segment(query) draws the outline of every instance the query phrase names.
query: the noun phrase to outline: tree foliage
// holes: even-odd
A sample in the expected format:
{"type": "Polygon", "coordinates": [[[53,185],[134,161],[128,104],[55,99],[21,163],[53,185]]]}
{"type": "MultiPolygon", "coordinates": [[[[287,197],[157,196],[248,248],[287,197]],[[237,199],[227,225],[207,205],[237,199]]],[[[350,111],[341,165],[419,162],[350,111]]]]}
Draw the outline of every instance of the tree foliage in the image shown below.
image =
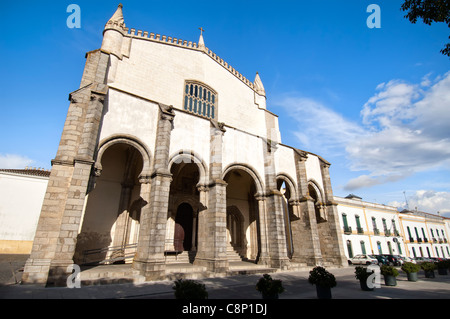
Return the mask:
{"type": "MultiPolygon", "coordinates": [[[[450,28],[450,0],[406,0],[401,7],[402,11],[407,11],[405,18],[408,18],[411,23],[415,24],[420,17],[426,25],[430,25],[434,22],[445,22],[450,28]]],[[[450,57],[450,43],[449,43],[439,52],[450,57]]]]}

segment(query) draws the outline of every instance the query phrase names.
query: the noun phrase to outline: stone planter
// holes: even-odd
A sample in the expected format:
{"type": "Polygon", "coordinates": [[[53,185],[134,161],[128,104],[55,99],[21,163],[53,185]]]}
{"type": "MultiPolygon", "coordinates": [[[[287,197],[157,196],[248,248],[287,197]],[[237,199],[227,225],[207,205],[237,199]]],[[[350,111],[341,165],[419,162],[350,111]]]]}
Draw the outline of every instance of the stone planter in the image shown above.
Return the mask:
{"type": "Polygon", "coordinates": [[[331,288],[329,287],[325,287],[317,285],[316,286],[316,290],[318,299],[332,299],[331,290],[331,288]]]}
{"type": "Polygon", "coordinates": [[[397,284],[396,277],[394,276],[388,275],[384,275],[385,285],[388,286],[396,286],[397,284]]]}
{"type": "Polygon", "coordinates": [[[435,278],[435,274],[433,270],[429,271],[424,271],[425,273],[425,277],[428,278],[435,278]]]}
{"type": "Polygon", "coordinates": [[[416,282],[418,279],[418,273],[416,272],[412,273],[407,273],[408,282],[409,281],[416,282]]]}
{"type": "Polygon", "coordinates": [[[360,280],[360,286],[363,291],[372,291],[375,289],[373,288],[369,288],[367,284],[367,280],[360,280]]]}
{"type": "Polygon", "coordinates": [[[447,275],[447,269],[445,268],[438,268],[438,274],[441,275],[447,275]]]}

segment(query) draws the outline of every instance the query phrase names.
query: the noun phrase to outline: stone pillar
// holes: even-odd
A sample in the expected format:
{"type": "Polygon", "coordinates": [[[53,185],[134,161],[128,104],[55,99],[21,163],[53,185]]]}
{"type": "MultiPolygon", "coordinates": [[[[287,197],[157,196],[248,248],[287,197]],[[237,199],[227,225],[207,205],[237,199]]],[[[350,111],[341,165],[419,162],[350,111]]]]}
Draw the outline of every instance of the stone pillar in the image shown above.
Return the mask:
{"type": "Polygon", "coordinates": [[[104,101],[109,87],[105,83],[108,74],[110,59],[110,53],[98,49],[87,53],[85,66],[80,88],[69,95],[70,104],[57,153],[52,163],[52,168],[30,256],[26,263],[21,282],[25,284],[58,285],[66,285],[66,280],[71,270],[67,271],[67,267],[73,265],[73,256],[75,251],[76,239],[80,226],[86,196],[90,189],[90,182],[102,118],[104,101]]]}
{"type": "Polygon", "coordinates": [[[309,196],[306,169],[305,165],[307,158],[307,153],[299,150],[295,150],[295,159],[298,185],[299,195],[299,203],[298,207],[300,212],[297,220],[291,220],[292,237],[293,241],[294,251],[291,262],[304,264],[305,263],[309,266],[322,265],[322,258],[319,237],[315,215],[314,199],[309,196]]]}
{"type": "Polygon", "coordinates": [[[323,185],[324,185],[325,201],[324,209],[326,213],[329,229],[329,241],[327,244],[327,259],[335,265],[343,266],[347,266],[347,259],[345,255],[344,246],[342,238],[338,214],[337,209],[337,202],[334,201],[329,171],[330,163],[321,160],[321,169],[323,185]]]}
{"type": "Polygon", "coordinates": [[[269,250],[268,253],[271,267],[285,269],[289,266],[289,260],[287,255],[286,242],[286,237],[284,221],[284,216],[282,200],[282,193],[277,188],[275,169],[275,159],[274,154],[276,150],[276,144],[269,140],[264,145],[264,155],[266,194],[265,207],[266,209],[265,214],[266,230],[267,228],[266,238],[269,250]]]}
{"type": "MultiPolygon", "coordinates": [[[[57,154],[52,163],[52,169],[38,224],[30,257],[26,263],[22,280],[23,284],[39,284],[53,286],[65,286],[67,277],[72,273],[66,269],[74,263],[73,258],[75,252],[76,240],[80,226],[85,200],[88,190],[102,115],[104,99],[108,88],[101,84],[92,84],[69,95],[71,101],[57,154]]],[[[95,66],[98,73],[106,73],[107,56],[99,53],[86,62],[95,66]]]]}
{"type": "Polygon", "coordinates": [[[226,211],[226,189],[227,183],[221,179],[222,169],[222,140],[225,130],[223,126],[211,120],[210,159],[210,180],[208,188],[204,188],[204,191],[200,193],[200,201],[206,204],[204,209],[200,210],[198,218],[199,229],[198,230],[198,252],[194,263],[206,267],[208,271],[215,272],[225,272],[228,268],[228,261],[226,252],[227,248],[226,211]]]}
{"type": "Polygon", "coordinates": [[[258,194],[254,196],[257,201],[258,205],[259,219],[258,217],[259,225],[259,231],[260,249],[258,259],[258,264],[266,265],[270,265],[269,249],[268,226],[267,217],[266,202],[266,198],[263,194],[258,194]]]}
{"type": "Polygon", "coordinates": [[[134,268],[139,269],[142,275],[148,280],[154,280],[163,279],[165,275],[165,260],[164,256],[166,229],[168,211],[170,184],[172,180],[172,175],[168,169],[169,159],[169,153],[172,124],[175,114],[172,107],[160,104],[160,118],[158,122],[154,160],[154,170],[150,178],[150,187],[145,189],[141,194],[147,197],[143,197],[148,203],[141,212],[141,224],[136,257],[133,264],[134,268]]]}

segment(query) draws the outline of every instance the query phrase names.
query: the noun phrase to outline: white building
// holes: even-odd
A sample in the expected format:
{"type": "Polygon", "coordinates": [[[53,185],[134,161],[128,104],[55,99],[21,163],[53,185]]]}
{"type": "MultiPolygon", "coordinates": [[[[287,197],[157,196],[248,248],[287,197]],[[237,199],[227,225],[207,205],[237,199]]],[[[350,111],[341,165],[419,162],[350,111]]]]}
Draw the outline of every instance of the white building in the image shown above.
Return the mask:
{"type": "Polygon", "coordinates": [[[354,195],[350,195],[345,198],[333,197],[338,204],[338,212],[346,257],[351,258],[358,254],[389,254],[413,257],[431,257],[450,258],[449,235],[449,219],[441,216],[415,211],[405,211],[399,212],[396,207],[367,202],[354,195]]]}
{"type": "Polygon", "coordinates": [[[29,254],[31,249],[39,217],[39,213],[42,205],[48,182],[50,172],[38,169],[0,169],[0,254],[29,254]]]}
{"type": "Polygon", "coordinates": [[[344,198],[334,196],[338,204],[338,211],[346,256],[349,258],[358,254],[387,254],[404,255],[405,250],[400,230],[400,225],[397,208],[374,203],[364,202],[358,196],[350,195],[344,198]]]}
{"type": "Polygon", "coordinates": [[[404,239],[407,250],[407,255],[411,257],[429,257],[450,258],[450,250],[448,242],[449,235],[448,228],[445,226],[448,225],[448,219],[437,215],[416,211],[403,210],[399,214],[399,218],[402,225],[404,239]]]}

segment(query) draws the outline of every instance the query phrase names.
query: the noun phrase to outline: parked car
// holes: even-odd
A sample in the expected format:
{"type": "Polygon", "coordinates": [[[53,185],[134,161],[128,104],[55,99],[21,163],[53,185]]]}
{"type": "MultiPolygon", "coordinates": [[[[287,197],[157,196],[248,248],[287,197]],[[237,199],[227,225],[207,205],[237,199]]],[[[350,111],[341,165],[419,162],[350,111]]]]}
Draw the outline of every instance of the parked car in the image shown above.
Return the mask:
{"type": "Polygon", "coordinates": [[[435,260],[425,257],[416,257],[413,259],[415,259],[417,263],[428,262],[435,262],[435,260]]]}
{"type": "Polygon", "coordinates": [[[394,266],[401,266],[403,263],[403,261],[399,255],[385,254],[382,255],[387,258],[389,265],[394,266]]]}
{"type": "Polygon", "coordinates": [[[350,264],[357,265],[363,265],[378,264],[378,260],[372,255],[362,254],[358,255],[357,255],[350,259],[350,264]]]}
{"type": "Polygon", "coordinates": [[[400,256],[403,261],[404,262],[408,262],[416,264],[416,260],[413,259],[409,257],[405,256],[400,256]]]}
{"type": "Polygon", "coordinates": [[[381,255],[370,255],[377,259],[378,263],[378,265],[388,265],[389,263],[386,257],[381,255]]]}

